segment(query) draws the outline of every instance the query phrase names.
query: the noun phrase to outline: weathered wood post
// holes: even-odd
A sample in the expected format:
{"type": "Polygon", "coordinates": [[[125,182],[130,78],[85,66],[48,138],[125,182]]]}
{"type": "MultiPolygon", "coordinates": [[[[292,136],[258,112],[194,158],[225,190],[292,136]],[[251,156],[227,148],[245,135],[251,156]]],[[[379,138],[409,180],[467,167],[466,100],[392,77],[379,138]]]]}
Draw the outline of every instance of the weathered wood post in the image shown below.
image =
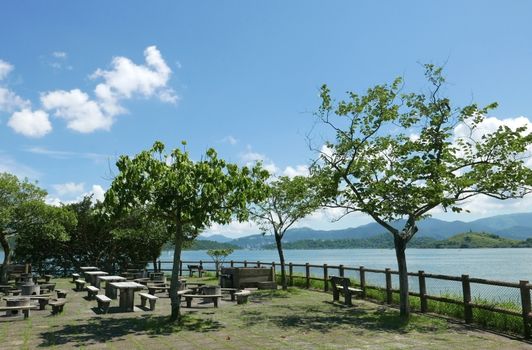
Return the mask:
{"type": "Polygon", "coordinates": [[[339,275],[340,277],[344,277],[344,266],[345,265],[341,264],[339,266],[339,275]]]}
{"type": "Polygon", "coordinates": [[[203,263],[201,259],[199,262],[199,267],[198,276],[201,277],[202,277],[203,269],[203,263]]]}
{"type": "Polygon", "coordinates": [[[247,260],[244,260],[244,267],[247,267],[248,263],[247,264],[247,260]]]}
{"type": "Polygon", "coordinates": [[[520,283],[520,288],[522,308],[522,312],[524,331],[524,336],[527,340],[531,337],[530,316],[531,309],[531,305],[530,288],[528,284],[530,282],[527,280],[520,280],[519,285],[520,283]]]}
{"type": "Polygon", "coordinates": [[[277,282],[276,270],[276,266],[275,262],[273,262],[271,263],[272,271],[272,281],[277,282]]]}
{"type": "Polygon", "coordinates": [[[306,284],[306,288],[309,289],[310,287],[310,268],[309,263],[306,263],[305,266],[305,270],[306,284]]]}
{"type": "Polygon", "coordinates": [[[158,263],[158,267],[157,271],[160,272],[162,271],[161,266],[161,260],[159,260],[158,263]]]}
{"type": "Polygon", "coordinates": [[[257,268],[260,268],[261,266],[261,262],[259,261],[258,260],[256,264],[257,268]]]}
{"type": "Polygon", "coordinates": [[[464,309],[464,319],[466,323],[471,323],[473,320],[473,310],[471,304],[471,288],[470,284],[469,275],[463,275],[461,276],[462,282],[463,295],[464,309]]]}
{"type": "Polygon", "coordinates": [[[328,268],[327,264],[323,264],[323,273],[324,287],[324,291],[327,292],[328,290],[328,268]]]}
{"type": "Polygon", "coordinates": [[[293,286],[293,265],[290,261],[289,266],[289,282],[290,286],[293,286]]]}
{"type": "Polygon", "coordinates": [[[362,290],[362,294],[361,296],[364,300],[366,297],[366,290],[365,273],[364,266],[360,266],[359,270],[360,276],[360,289],[362,290]]]}
{"type": "Polygon", "coordinates": [[[183,263],[180,259],[179,266],[179,276],[183,276],[183,263]]]}
{"type": "Polygon", "coordinates": [[[386,290],[386,303],[388,304],[392,304],[393,300],[392,287],[392,281],[391,270],[390,268],[386,268],[385,270],[386,290]]]}
{"type": "Polygon", "coordinates": [[[420,311],[425,314],[428,310],[428,305],[427,294],[426,285],[425,274],[423,270],[418,271],[419,284],[420,302],[420,311]]]}
{"type": "Polygon", "coordinates": [[[234,267],[234,261],[232,260],[230,260],[230,267],[234,267]]]}

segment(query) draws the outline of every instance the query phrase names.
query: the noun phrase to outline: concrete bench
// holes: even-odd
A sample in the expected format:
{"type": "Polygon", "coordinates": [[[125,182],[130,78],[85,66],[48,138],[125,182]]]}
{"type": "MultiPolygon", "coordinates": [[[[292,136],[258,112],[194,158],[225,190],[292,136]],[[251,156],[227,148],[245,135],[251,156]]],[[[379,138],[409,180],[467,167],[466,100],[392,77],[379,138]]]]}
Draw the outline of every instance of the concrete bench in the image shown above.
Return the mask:
{"type": "Polygon", "coordinates": [[[9,312],[16,311],[22,311],[25,319],[29,317],[30,315],[30,310],[38,308],[36,307],[38,306],[31,305],[28,305],[24,306],[2,306],[0,307],[0,311],[11,311],[9,312]]]}
{"type": "Polygon", "coordinates": [[[62,299],[66,298],[67,294],[67,292],[62,290],[56,290],[57,296],[57,297],[62,299]]]}
{"type": "Polygon", "coordinates": [[[37,300],[39,303],[39,310],[45,310],[45,306],[48,305],[51,295],[49,294],[44,295],[43,293],[43,295],[35,296],[29,296],[29,299],[32,300],[37,300]]]}
{"type": "Polygon", "coordinates": [[[76,281],[75,279],[76,289],[78,291],[83,291],[85,286],[86,282],[85,280],[77,279],[76,281]]]}
{"type": "Polygon", "coordinates": [[[163,291],[163,292],[171,290],[170,289],[170,287],[165,285],[147,285],[148,291],[149,294],[154,295],[158,291],[163,291]]]}
{"type": "Polygon", "coordinates": [[[239,291],[238,290],[237,288],[221,288],[221,292],[223,293],[225,292],[230,294],[231,300],[231,301],[235,301],[235,293],[239,291]]]}
{"type": "Polygon", "coordinates": [[[54,291],[55,289],[56,283],[41,283],[43,284],[39,284],[41,291],[44,289],[48,290],[49,291],[54,291]]]}
{"type": "Polygon", "coordinates": [[[66,299],[62,298],[58,298],[58,299],[49,301],[48,304],[52,306],[52,314],[54,315],[63,312],[63,308],[66,302],[66,299]]]}
{"type": "Polygon", "coordinates": [[[234,293],[235,296],[237,301],[237,304],[242,304],[247,303],[249,295],[251,295],[251,291],[247,290],[244,290],[234,293]]]}
{"type": "Polygon", "coordinates": [[[19,289],[10,289],[6,291],[6,295],[8,295],[17,296],[21,294],[21,290],[19,289]]]}
{"type": "Polygon", "coordinates": [[[86,289],[88,294],[87,297],[90,300],[94,299],[94,297],[98,294],[99,290],[99,289],[93,286],[87,286],[86,289]]]}
{"type": "Polygon", "coordinates": [[[349,278],[333,276],[329,279],[333,293],[333,301],[339,301],[340,294],[343,294],[344,298],[344,304],[350,306],[352,305],[352,296],[363,293],[364,292],[360,289],[349,286],[350,282],[349,278]]]}
{"type": "Polygon", "coordinates": [[[76,273],[72,273],[72,282],[74,282],[80,278],[80,274],[76,273]]]}
{"type": "Polygon", "coordinates": [[[110,305],[111,299],[104,295],[98,294],[100,295],[96,295],[96,299],[98,303],[98,308],[102,310],[105,313],[107,313],[110,305]]]}
{"type": "Polygon", "coordinates": [[[200,265],[187,265],[187,267],[189,271],[189,277],[193,277],[194,272],[196,272],[198,273],[198,277],[202,277],[203,271],[203,267],[200,265]]]}
{"type": "Polygon", "coordinates": [[[155,296],[151,294],[145,293],[139,293],[139,295],[141,299],[141,306],[144,307],[146,306],[146,301],[149,300],[150,308],[151,311],[154,311],[156,302],[158,298],[158,297],[155,296]]]}
{"type": "Polygon", "coordinates": [[[221,294],[215,295],[205,295],[187,294],[183,294],[183,296],[186,300],[187,308],[190,308],[192,303],[192,299],[200,298],[204,300],[209,300],[213,302],[215,308],[219,307],[218,306],[218,302],[221,297],[221,294]]]}
{"type": "Polygon", "coordinates": [[[48,283],[53,276],[48,274],[43,275],[44,278],[46,283],[48,283]]]}

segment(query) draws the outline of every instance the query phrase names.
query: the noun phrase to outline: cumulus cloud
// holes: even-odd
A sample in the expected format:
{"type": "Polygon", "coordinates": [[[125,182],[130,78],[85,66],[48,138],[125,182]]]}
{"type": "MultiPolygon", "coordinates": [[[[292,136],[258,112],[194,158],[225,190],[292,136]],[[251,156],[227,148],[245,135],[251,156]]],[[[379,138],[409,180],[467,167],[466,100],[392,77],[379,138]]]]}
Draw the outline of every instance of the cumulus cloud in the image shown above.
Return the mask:
{"type": "MultiPolygon", "coordinates": [[[[0,85],[0,112],[6,112],[10,113],[18,109],[29,108],[32,104],[27,100],[23,99],[14,92],[4,85],[5,86],[0,85]]],[[[7,62],[0,59],[0,82],[6,78],[11,72],[14,68],[14,66],[7,62]]]]}
{"type": "Polygon", "coordinates": [[[242,222],[234,221],[227,225],[213,224],[201,234],[207,236],[215,234],[221,234],[231,238],[241,237],[253,234],[257,234],[261,232],[258,226],[253,222],[242,222]]]}
{"type": "Polygon", "coordinates": [[[56,58],[65,59],[67,58],[67,53],[63,51],[54,51],[53,53],[52,51],[52,56],[56,58]]]}
{"type": "Polygon", "coordinates": [[[94,99],[79,89],[74,89],[69,91],[59,90],[49,92],[42,94],[41,99],[44,108],[58,117],[67,120],[67,128],[83,133],[89,133],[99,130],[110,130],[117,116],[128,111],[121,105],[122,101],[136,97],[151,98],[156,97],[164,103],[177,103],[178,97],[174,91],[167,85],[172,72],[155,46],[149,46],[144,52],[146,64],[137,64],[126,57],[115,57],[112,61],[110,70],[98,69],[91,75],[91,79],[103,79],[101,83],[97,84],[94,90],[94,99]]]}
{"type": "Polygon", "coordinates": [[[237,139],[230,135],[225,137],[220,141],[227,143],[231,145],[235,145],[239,142],[238,141],[237,139]]]}
{"type": "Polygon", "coordinates": [[[303,165],[298,165],[294,167],[288,166],[283,170],[282,175],[291,178],[298,176],[308,176],[309,174],[309,170],[307,166],[303,165]]]}
{"type": "Polygon", "coordinates": [[[24,135],[30,137],[41,137],[45,135],[51,131],[52,127],[50,122],[48,118],[48,114],[41,110],[33,111],[28,109],[24,109],[21,111],[15,112],[8,121],[8,125],[16,132],[24,135]]]}
{"type": "Polygon", "coordinates": [[[9,63],[0,59],[0,80],[2,80],[6,78],[10,72],[14,69],[13,65],[12,65],[9,63]]]}
{"type": "Polygon", "coordinates": [[[83,183],[67,182],[69,183],[51,185],[55,192],[53,196],[50,195],[46,197],[46,203],[53,205],[58,206],[62,204],[67,204],[79,202],[85,197],[92,196],[93,203],[104,200],[105,191],[101,185],[92,185],[90,191],[85,191],[85,184],[83,183]]]}
{"type": "Polygon", "coordinates": [[[112,116],[104,114],[99,104],[91,99],[87,94],[78,89],[68,91],[60,90],[47,93],[41,96],[41,101],[45,110],[53,110],[55,115],[66,120],[68,128],[83,133],[89,133],[98,129],[109,130],[113,122],[112,116]]]}

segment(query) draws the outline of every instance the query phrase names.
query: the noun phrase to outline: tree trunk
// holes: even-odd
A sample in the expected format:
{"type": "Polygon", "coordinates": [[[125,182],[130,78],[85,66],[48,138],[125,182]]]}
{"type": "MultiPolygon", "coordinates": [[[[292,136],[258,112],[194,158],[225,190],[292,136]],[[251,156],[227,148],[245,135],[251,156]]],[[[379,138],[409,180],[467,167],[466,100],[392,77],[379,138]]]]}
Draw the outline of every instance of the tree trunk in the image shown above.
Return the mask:
{"type": "Polygon", "coordinates": [[[0,276],[0,280],[2,284],[7,284],[8,280],[7,268],[11,261],[11,250],[6,236],[2,234],[1,236],[0,234],[0,243],[2,247],[4,252],[4,256],[3,263],[1,269],[0,276]]]}
{"type": "Polygon", "coordinates": [[[403,317],[408,318],[410,314],[409,295],[408,275],[406,259],[405,250],[406,250],[407,240],[398,234],[394,234],[394,243],[397,261],[398,265],[399,277],[400,301],[400,315],[403,317]]]}
{"type": "Polygon", "coordinates": [[[183,228],[181,222],[178,221],[176,224],[176,228],[174,240],[175,245],[174,252],[172,272],[170,288],[171,308],[171,314],[170,321],[179,321],[180,315],[180,297],[177,293],[180,289],[179,272],[179,268],[181,252],[182,248],[183,236],[183,228]]]}
{"type": "Polygon", "coordinates": [[[220,263],[217,259],[215,262],[216,276],[216,278],[219,278],[219,267],[220,263]]]}
{"type": "Polygon", "coordinates": [[[282,247],[282,237],[276,233],[275,232],[275,236],[276,244],[279,256],[281,268],[281,282],[283,290],[287,290],[287,284],[285,268],[285,262],[284,255],[282,247]]]}

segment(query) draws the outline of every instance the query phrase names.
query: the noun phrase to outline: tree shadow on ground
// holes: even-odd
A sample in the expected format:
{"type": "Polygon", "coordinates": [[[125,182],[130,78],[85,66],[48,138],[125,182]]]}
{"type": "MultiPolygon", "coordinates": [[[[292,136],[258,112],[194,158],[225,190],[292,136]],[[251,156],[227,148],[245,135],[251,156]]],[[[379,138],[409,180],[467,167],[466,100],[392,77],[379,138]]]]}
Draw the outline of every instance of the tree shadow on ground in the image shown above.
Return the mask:
{"type": "Polygon", "coordinates": [[[168,316],[155,316],[145,315],[128,318],[108,318],[96,317],[89,320],[79,320],[80,323],[65,325],[58,329],[42,333],[41,337],[43,341],[38,347],[46,347],[69,344],[72,347],[83,347],[91,344],[109,342],[121,340],[130,335],[146,335],[150,337],[156,337],[182,331],[190,331],[202,333],[216,331],[222,328],[222,324],[216,321],[198,318],[187,314],[182,316],[182,320],[178,323],[170,322],[168,316]]]}
{"type": "Polygon", "coordinates": [[[445,323],[440,320],[433,321],[424,319],[420,321],[419,317],[414,316],[407,320],[401,317],[398,311],[383,307],[376,309],[368,309],[356,305],[351,307],[324,301],[321,305],[303,308],[296,305],[275,305],[271,307],[271,313],[267,314],[258,311],[248,310],[242,311],[241,316],[247,326],[259,325],[269,322],[282,329],[294,328],[301,332],[314,331],[325,333],[340,328],[363,331],[380,331],[404,334],[412,331],[423,332],[433,332],[445,327],[445,323]]]}

